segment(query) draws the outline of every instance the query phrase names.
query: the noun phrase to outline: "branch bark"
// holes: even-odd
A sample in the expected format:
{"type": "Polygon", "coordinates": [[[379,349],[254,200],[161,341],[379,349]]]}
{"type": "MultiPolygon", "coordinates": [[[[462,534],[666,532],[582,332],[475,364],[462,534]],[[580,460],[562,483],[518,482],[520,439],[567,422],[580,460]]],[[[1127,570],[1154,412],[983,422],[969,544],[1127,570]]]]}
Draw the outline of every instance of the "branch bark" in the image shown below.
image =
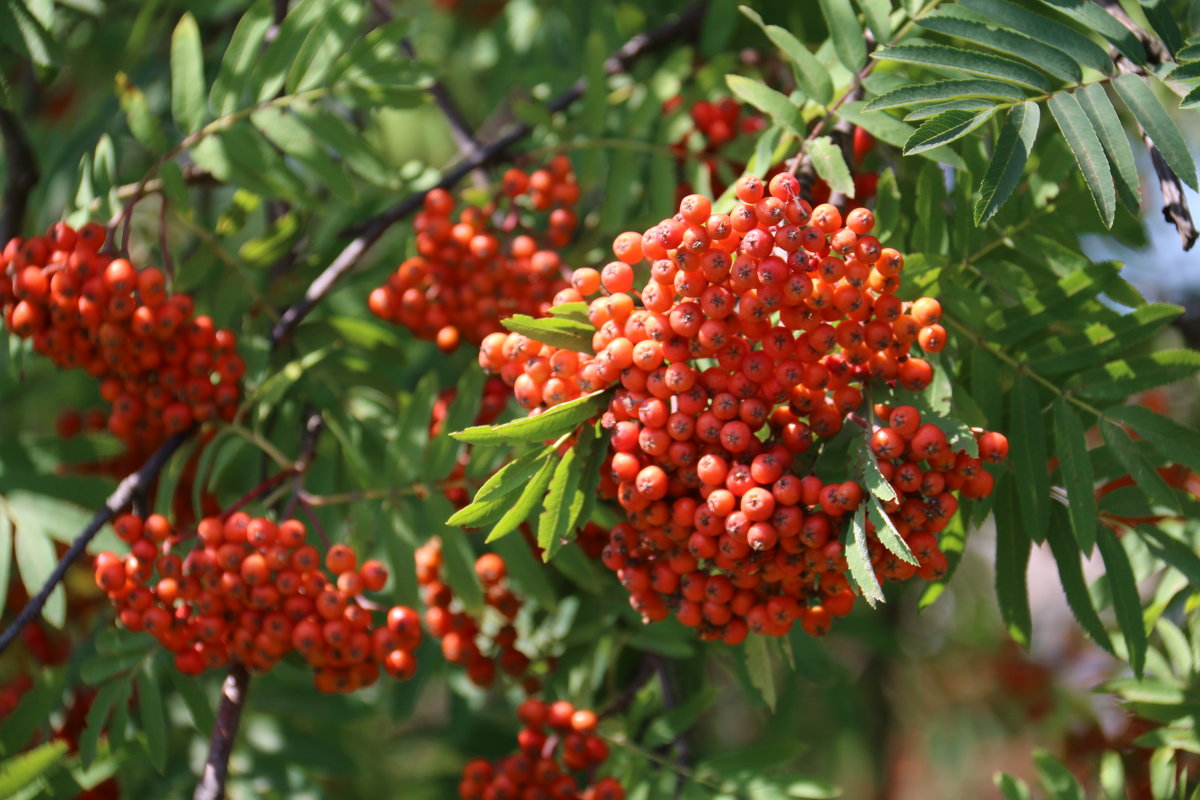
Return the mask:
{"type": "MultiPolygon", "coordinates": [[[[533,124],[521,123],[503,135],[467,155],[446,173],[436,187],[410,195],[393,208],[372,219],[359,229],[356,236],[310,285],[302,298],[285,311],[271,333],[272,348],[289,337],[300,323],[333,288],[339,280],[354,269],[391,226],[404,219],[420,208],[426,195],[434,188],[449,189],[476,168],[504,159],[511,147],[534,132],[533,124]]],[[[611,75],[625,71],[636,60],[672,41],[698,29],[707,5],[707,0],[700,0],[678,16],[663,25],[633,37],[605,61],[605,73],[611,75]]],[[[587,86],[586,78],[580,78],[572,87],[548,103],[547,110],[553,113],[562,111],[582,97],[587,86]]]]}
{"type": "Polygon", "coordinates": [[[21,610],[17,617],[0,636],[0,655],[17,638],[24,627],[39,616],[51,592],[63,579],[68,569],[85,551],[87,546],[99,530],[135,499],[140,492],[151,486],[172,455],[194,433],[194,428],[170,438],[151,456],[139,470],[123,479],[114,492],[108,498],[103,509],[97,513],[84,529],[74,540],[45,583],[21,610]]]}
{"type": "Polygon", "coordinates": [[[18,118],[12,111],[0,108],[0,133],[3,137],[8,178],[4,193],[4,205],[3,214],[0,218],[0,242],[5,242],[19,235],[22,229],[30,193],[39,180],[40,174],[35,156],[18,118]]]}
{"type": "Polygon", "coordinates": [[[235,661],[230,667],[222,687],[222,696],[211,738],[209,752],[200,781],[193,796],[195,800],[223,800],[228,773],[229,760],[238,729],[249,686],[249,674],[244,665],[235,661]]]}

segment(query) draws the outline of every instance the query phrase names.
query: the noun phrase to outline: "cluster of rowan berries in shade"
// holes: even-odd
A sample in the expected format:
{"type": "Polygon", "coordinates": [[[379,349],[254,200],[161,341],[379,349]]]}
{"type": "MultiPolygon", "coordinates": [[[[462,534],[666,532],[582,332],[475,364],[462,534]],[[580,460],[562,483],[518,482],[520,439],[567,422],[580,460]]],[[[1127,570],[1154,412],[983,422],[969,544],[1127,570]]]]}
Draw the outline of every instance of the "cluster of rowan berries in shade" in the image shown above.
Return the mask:
{"type": "Polygon", "coordinates": [[[294,649],[313,667],[317,690],[327,693],[350,692],[376,682],[382,669],[400,681],[414,676],[417,664],[412,654],[422,637],[418,613],[405,605],[389,608],[383,624],[377,624],[376,614],[384,611],[363,594],[383,590],[389,571],[379,562],[371,559],[359,565],[355,552],[344,543],[331,546],[324,557],[307,541],[306,527],[296,519],[277,523],[238,511],[225,518],[209,517],[200,521],[196,531],[199,540],[184,557],[170,551],[182,541],[164,516],[124,514],[113,523],[117,536],[131,545],[127,556],[103,551],[95,559],[95,581],[113,603],[124,628],[151,634],[174,656],[177,670],[191,676],[238,661],[254,672],[266,672],[294,649]]]}
{"type": "MultiPolygon", "coordinates": [[[[749,175],[736,183],[737,202],[729,213],[714,212],[707,196],[688,195],[677,214],[642,233],[626,232],[613,241],[615,260],[600,270],[576,269],[572,284],[589,302],[593,354],[563,351],[515,334],[492,334],[481,345],[480,364],[512,385],[517,401],[535,413],[584,393],[614,387],[601,423],[611,434],[600,489],[619,501],[628,520],[614,528],[602,557],[631,593],[631,603],[649,621],[674,615],[705,638],[740,642],[748,631],[781,636],[797,621],[812,635],[827,631],[830,617],[848,613],[856,596],[847,579],[844,538],[852,515],[865,500],[861,475],[823,476],[813,473],[811,447],[840,433],[847,419],[863,424],[862,443],[898,494],[882,508],[920,564],[913,566],[882,546],[867,520],[871,563],[881,579],[938,578],[947,566],[936,539],[957,510],[956,490],[980,498],[992,490],[981,459],[952,446],[935,420],[922,420],[913,406],[873,408],[884,420],[879,425],[858,416],[868,384],[919,392],[931,382],[934,368],[912,348],[936,353],[946,345],[939,302],[929,297],[906,303],[897,296],[904,257],[871,235],[875,217],[864,207],[843,214],[831,204],[809,207],[794,176],[779,174],[768,185],[749,175]],[[636,288],[634,268],[649,260],[649,279],[636,288]]],[[[981,458],[996,462],[1008,452],[1002,434],[978,432],[981,458]]]]}
{"type": "Polygon", "coordinates": [[[469,762],[464,769],[459,786],[459,797],[463,800],[525,800],[529,798],[545,798],[549,800],[623,800],[625,793],[619,781],[608,776],[591,783],[591,775],[608,757],[608,745],[596,734],[598,718],[593,711],[575,708],[571,703],[564,701],[548,703],[530,697],[517,710],[518,717],[524,726],[518,734],[518,752],[494,763],[482,759],[469,762]]]}
{"type": "Polygon", "coordinates": [[[463,608],[451,589],[442,579],[443,556],[440,539],[435,537],[417,550],[415,555],[417,580],[421,587],[422,600],[426,606],[425,623],[430,634],[440,640],[443,655],[448,662],[462,666],[473,683],[484,688],[492,686],[498,669],[513,680],[519,680],[527,693],[537,692],[541,681],[529,671],[534,661],[518,648],[518,631],[514,623],[523,603],[508,585],[506,564],[498,554],[484,554],[477,559],[474,568],[482,586],[486,605],[494,611],[497,619],[475,618],[463,608]]]}
{"type": "Polygon", "coordinates": [[[138,269],[128,260],[98,253],[105,240],[105,228],[94,223],[77,230],[58,222],[43,237],[11,240],[0,254],[0,306],[7,328],[19,337],[31,339],[35,351],[52,359],[59,367],[84,369],[100,382],[100,395],[111,407],[106,427],[133,451],[144,453],[154,450],[167,436],[186,430],[194,423],[219,418],[232,419],[240,399],[244,363],[236,352],[237,340],[233,331],[216,328],[208,316],[194,316],[191,297],[168,291],[165,274],[157,267],[138,269]]]}
{"type": "Polygon", "coordinates": [[[554,303],[556,294],[568,286],[558,249],[568,244],[579,222],[573,207],[581,194],[567,157],[558,155],[542,168],[528,173],[514,166],[504,173],[497,194],[487,206],[465,205],[454,219],[455,199],[447,190],[435,189],[425,197],[423,210],[414,220],[417,255],[404,261],[383,285],[370,292],[367,307],[380,318],[406,327],[419,337],[434,340],[444,350],[452,350],[464,341],[476,346],[487,334],[501,329],[500,320],[515,314],[541,315],[554,303]],[[521,216],[531,213],[545,218],[543,224],[524,226],[521,216]]]}

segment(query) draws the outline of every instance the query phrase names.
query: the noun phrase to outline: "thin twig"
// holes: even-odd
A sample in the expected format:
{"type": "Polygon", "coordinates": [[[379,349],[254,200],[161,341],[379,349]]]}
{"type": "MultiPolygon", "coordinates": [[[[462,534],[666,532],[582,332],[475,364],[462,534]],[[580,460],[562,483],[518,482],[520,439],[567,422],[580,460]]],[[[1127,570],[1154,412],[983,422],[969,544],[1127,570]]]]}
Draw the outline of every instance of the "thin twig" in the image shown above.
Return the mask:
{"type": "Polygon", "coordinates": [[[18,118],[13,112],[0,108],[0,133],[3,137],[8,180],[4,192],[4,208],[0,220],[0,242],[5,242],[19,235],[22,229],[30,193],[39,180],[40,174],[35,156],[18,118]]]}
{"type": "Polygon", "coordinates": [[[222,687],[222,696],[211,738],[209,752],[200,781],[193,796],[195,800],[222,800],[225,796],[225,786],[228,775],[229,760],[238,729],[243,708],[245,704],[249,681],[249,674],[245,666],[239,662],[234,662],[230,667],[222,687]]]}
{"type": "Polygon", "coordinates": [[[62,581],[71,565],[84,553],[87,546],[102,527],[113,519],[121,510],[129,505],[138,492],[152,484],[171,457],[196,429],[192,428],[169,438],[145,463],[139,470],[123,479],[114,492],[108,498],[103,509],[97,513],[72,543],[43,585],[21,610],[16,618],[0,636],[0,655],[15,640],[26,625],[39,616],[52,591],[62,581]]]}
{"type": "MultiPolygon", "coordinates": [[[[420,208],[427,194],[435,188],[449,189],[473,170],[504,158],[515,144],[530,135],[535,128],[531,123],[521,123],[504,135],[481,147],[449,170],[435,187],[412,194],[391,209],[372,219],[359,229],[358,234],[310,285],[301,299],[285,311],[272,331],[271,342],[273,347],[289,337],[298,325],[332,289],[340,279],[354,269],[391,226],[404,219],[420,208]]],[[[701,0],[664,25],[634,37],[614,53],[605,63],[605,73],[611,75],[624,71],[636,60],[685,34],[697,30],[708,1],[701,0]]],[[[550,102],[546,108],[551,114],[563,111],[583,96],[587,83],[585,78],[580,78],[571,88],[550,102]]]]}
{"type": "Polygon", "coordinates": [[[295,463],[291,494],[283,510],[282,518],[287,519],[291,517],[304,489],[304,482],[316,452],[318,440],[325,426],[321,412],[309,406],[302,415],[303,423],[302,437],[295,463]]]}

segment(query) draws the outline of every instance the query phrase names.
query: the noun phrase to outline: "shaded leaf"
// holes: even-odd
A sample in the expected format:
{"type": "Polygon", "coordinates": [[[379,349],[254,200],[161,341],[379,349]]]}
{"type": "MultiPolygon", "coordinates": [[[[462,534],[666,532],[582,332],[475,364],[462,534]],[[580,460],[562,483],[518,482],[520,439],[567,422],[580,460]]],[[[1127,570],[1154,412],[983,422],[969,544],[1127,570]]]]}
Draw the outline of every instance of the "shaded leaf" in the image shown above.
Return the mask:
{"type": "Polygon", "coordinates": [[[1133,74],[1122,74],[1111,83],[1131,113],[1143,127],[1157,146],[1168,166],[1192,189],[1198,189],[1197,176],[1194,160],[1179,128],[1143,78],[1133,74]]]}
{"type": "Polygon", "coordinates": [[[1158,351],[1148,356],[1115,359],[1098,368],[1086,370],[1073,377],[1072,384],[1079,386],[1080,393],[1088,397],[1098,399],[1123,399],[1141,391],[1188,378],[1200,371],[1200,353],[1189,350],[1179,349],[1158,351]]]}
{"type": "Polygon", "coordinates": [[[1055,448],[1059,459],[1060,469],[1068,496],[1069,520],[1079,548],[1086,554],[1090,554],[1094,546],[1097,515],[1094,493],[1095,482],[1091,459],[1087,446],[1083,424],[1064,398],[1057,398],[1054,407],[1054,430],[1055,448]]]}
{"type": "Polygon", "coordinates": [[[831,36],[834,50],[840,62],[852,73],[857,73],[863,66],[867,57],[865,41],[862,28],[858,21],[850,0],[818,0],[824,18],[831,36]]]}
{"type": "Polygon", "coordinates": [[[774,711],[777,701],[777,692],[774,671],[774,665],[765,637],[757,634],[749,634],[744,644],[744,655],[751,684],[759,690],[764,702],[770,710],[774,711]]]}
{"type": "Polygon", "coordinates": [[[441,533],[442,548],[446,582],[465,608],[474,615],[478,615],[483,609],[483,592],[477,575],[474,568],[475,560],[474,552],[465,534],[457,528],[444,527],[441,533]]]}
{"type": "Polygon", "coordinates": [[[918,26],[969,41],[1023,60],[1051,73],[1065,81],[1076,83],[1082,81],[1082,72],[1078,63],[1059,50],[1044,43],[1038,39],[1006,29],[989,26],[984,18],[957,5],[949,5],[915,20],[918,26]]]}
{"type": "Polygon", "coordinates": [[[1074,95],[1067,93],[1059,93],[1050,97],[1048,104],[1084,177],[1105,227],[1111,227],[1114,219],[1115,209],[1115,187],[1106,155],[1089,118],[1074,95]]]}
{"type": "MultiPolygon", "coordinates": [[[[15,550],[16,562],[22,583],[29,597],[34,596],[48,580],[56,565],[54,546],[44,530],[25,522],[19,516],[16,520],[15,550]]],[[[42,611],[43,618],[55,627],[61,629],[65,623],[66,607],[64,586],[60,582],[50,594],[42,611]]]]}
{"type": "Polygon", "coordinates": [[[864,598],[871,607],[884,600],[884,596],[874,569],[871,565],[865,526],[866,506],[861,504],[852,516],[849,533],[850,537],[846,544],[845,555],[849,568],[850,575],[864,598]]]}
{"type": "Polygon", "coordinates": [[[1120,120],[1103,86],[1093,83],[1081,87],[1076,93],[1076,97],[1090,120],[1110,161],[1119,195],[1128,208],[1132,211],[1138,210],[1141,198],[1140,181],[1130,144],[1120,120]]]}
{"type": "Polygon", "coordinates": [[[1046,467],[1048,458],[1045,427],[1038,392],[1029,379],[1019,374],[1014,382],[1011,397],[1010,432],[1012,466],[1015,475],[1022,476],[1016,483],[1021,519],[1026,535],[1036,541],[1042,541],[1049,521],[1050,483],[1046,467]]]}
{"type": "Polygon", "coordinates": [[[1075,541],[1065,529],[1066,525],[1052,524],[1047,531],[1047,539],[1054,557],[1062,586],[1068,605],[1079,624],[1092,640],[1111,653],[1113,648],[1106,629],[1096,610],[1083,573],[1080,553],[1075,541]]]}
{"type": "Polygon", "coordinates": [[[962,110],[948,110],[936,115],[923,123],[906,142],[902,150],[905,155],[913,155],[954,141],[966,135],[988,121],[994,113],[994,107],[980,112],[970,112],[962,110]]]}
{"type": "Polygon", "coordinates": [[[0,614],[2,616],[7,599],[13,552],[13,533],[12,524],[4,512],[4,508],[0,506],[0,614]]]}
{"type": "Polygon", "coordinates": [[[1051,87],[1046,77],[1040,72],[1020,62],[999,56],[938,44],[924,42],[897,45],[874,51],[871,56],[883,60],[915,64],[940,69],[952,69],[1012,83],[1040,91],[1049,91],[1051,87]]]}
{"type": "Polygon", "coordinates": [[[1136,529],[1140,537],[1157,559],[1170,565],[1186,577],[1193,586],[1200,588],[1200,557],[1190,545],[1177,539],[1159,528],[1149,525],[1139,525],[1136,529]]]}
{"type": "Polygon", "coordinates": [[[191,13],[185,13],[173,31],[171,42],[170,62],[171,76],[171,106],[173,119],[183,133],[190,134],[200,129],[206,117],[206,87],[204,73],[203,53],[198,24],[191,13]]]}
{"type": "Polygon", "coordinates": [[[1106,417],[1130,425],[1138,435],[1151,443],[1162,456],[1169,461],[1185,464],[1194,470],[1200,471],[1200,433],[1146,407],[1134,404],[1115,406],[1105,410],[1106,417]]]}
{"type": "Polygon", "coordinates": [[[273,21],[273,3],[269,0],[257,0],[246,12],[239,21],[225,52],[208,98],[217,116],[226,116],[237,109],[251,71],[260,54],[260,49],[265,36],[273,21]]]}
{"type": "Polygon", "coordinates": [[[144,742],[152,765],[162,775],[165,771],[167,755],[166,748],[166,719],[161,691],[157,680],[148,665],[137,676],[136,681],[138,693],[138,712],[145,738],[144,742]]]}
{"type": "Polygon", "coordinates": [[[1027,101],[1010,111],[993,148],[992,157],[979,189],[980,196],[974,211],[974,222],[978,226],[989,220],[1004,204],[1018,185],[1029,155],[1032,151],[1040,120],[1040,107],[1035,102],[1027,101]]]}
{"type": "Polygon", "coordinates": [[[1142,491],[1156,503],[1177,512],[1180,510],[1179,499],[1150,462],[1134,444],[1126,432],[1108,419],[1100,419],[1100,429],[1105,442],[1116,459],[1125,469],[1142,491]]]}
{"type": "Polygon", "coordinates": [[[875,535],[887,550],[902,560],[914,566],[920,566],[919,562],[888,516],[883,509],[877,497],[871,496],[867,504],[867,511],[870,519],[875,528],[875,535]]]}
{"type": "Polygon", "coordinates": [[[1109,528],[1100,524],[1097,535],[1097,542],[1105,567],[1117,620],[1125,639],[1131,665],[1137,675],[1142,675],[1148,643],[1135,576],[1126,551],[1109,528]]]}
{"type": "Polygon", "coordinates": [[[1081,64],[1104,74],[1110,74],[1114,66],[1104,49],[1071,26],[1006,0],[960,0],[960,4],[966,8],[992,18],[1018,32],[1061,50],[1081,64]]]}
{"type": "Polygon", "coordinates": [[[996,530],[995,582],[1000,611],[1008,633],[1020,646],[1028,648],[1032,637],[1032,625],[1027,586],[1027,573],[1032,544],[1025,526],[1019,519],[1014,510],[1015,500],[1012,487],[1013,479],[1007,475],[1001,484],[994,507],[996,530]]]}

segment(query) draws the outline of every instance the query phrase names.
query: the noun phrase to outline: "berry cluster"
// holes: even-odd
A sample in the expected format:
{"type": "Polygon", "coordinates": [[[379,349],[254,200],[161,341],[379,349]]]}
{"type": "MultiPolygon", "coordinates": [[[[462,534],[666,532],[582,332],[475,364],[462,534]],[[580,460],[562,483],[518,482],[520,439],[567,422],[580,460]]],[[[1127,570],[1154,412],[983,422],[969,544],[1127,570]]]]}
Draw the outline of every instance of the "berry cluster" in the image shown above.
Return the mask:
{"type": "Polygon", "coordinates": [[[523,604],[507,585],[505,561],[495,553],[484,554],[476,560],[475,571],[482,585],[486,603],[500,618],[496,626],[474,618],[457,603],[450,587],[441,580],[443,561],[440,539],[434,538],[416,551],[416,574],[426,608],[425,623],[429,633],[440,640],[442,652],[447,661],[464,667],[470,680],[480,687],[487,688],[494,682],[498,668],[513,680],[520,679],[526,692],[536,692],[540,687],[540,680],[530,672],[532,662],[529,656],[517,649],[518,632],[514,622],[523,604]]]}
{"type": "Polygon", "coordinates": [[[143,454],[154,450],[167,436],[188,429],[194,422],[233,417],[240,399],[244,363],[236,353],[237,337],[229,330],[217,329],[208,316],[194,316],[190,296],[169,293],[163,271],[152,267],[138,270],[130,261],[98,253],[105,240],[105,228],[94,223],[77,230],[58,222],[43,237],[11,240],[0,254],[0,307],[8,329],[21,338],[32,338],[34,350],[51,358],[59,367],[84,369],[100,382],[100,396],[112,406],[106,427],[133,451],[143,454]]]}
{"type": "MultiPolygon", "coordinates": [[[[559,350],[515,334],[489,336],[481,346],[480,363],[512,385],[518,402],[533,411],[618,383],[601,421],[611,436],[601,484],[624,508],[628,521],[614,528],[602,558],[631,592],[631,603],[650,621],[673,612],[682,623],[697,627],[702,638],[740,642],[749,631],[782,636],[797,619],[812,635],[827,631],[830,617],[848,613],[854,602],[842,540],[865,495],[860,475],[829,479],[813,474],[805,451],[840,432],[846,419],[863,424],[876,465],[898,494],[882,508],[921,564],[916,568],[881,546],[868,519],[871,561],[880,578],[938,577],[946,567],[936,537],[957,511],[956,489],[968,497],[983,497],[993,486],[981,460],[951,446],[944,431],[910,406],[868,406],[887,423],[872,424],[858,415],[868,382],[921,391],[932,381],[932,364],[911,352],[914,345],[935,353],[947,343],[938,302],[928,297],[908,303],[896,297],[904,258],[872,235],[874,215],[862,207],[843,216],[833,205],[809,206],[792,176],[780,173],[768,185],[749,175],[736,183],[737,203],[729,214],[715,213],[708,198],[694,194],[683,199],[678,214],[642,233],[624,232],[612,244],[617,259],[600,270],[575,270],[571,283],[585,298],[605,290],[589,304],[595,356],[559,350]],[[636,265],[649,260],[649,277],[634,297],[636,265]]],[[[1008,450],[1003,435],[978,432],[981,458],[1000,461],[1008,450]]]]}
{"type": "Polygon", "coordinates": [[[556,295],[567,286],[560,257],[554,249],[568,244],[579,221],[573,209],[581,193],[566,156],[557,156],[545,167],[529,173],[513,166],[504,174],[496,197],[486,206],[466,205],[454,222],[455,199],[448,191],[437,189],[426,195],[423,211],[415,217],[417,256],[405,260],[383,286],[374,289],[368,299],[368,308],[379,318],[407,327],[418,337],[435,340],[443,350],[453,350],[464,340],[476,346],[487,334],[500,329],[500,320],[517,313],[539,315],[556,302],[564,301],[556,295]],[[537,239],[534,227],[522,226],[521,211],[547,212],[544,243],[537,239]]]}
{"type": "Polygon", "coordinates": [[[596,733],[597,715],[591,710],[577,710],[570,702],[560,701],[548,704],[532,697],[522,703],[516,714],[524,726],[517,736],[519,752],[493,763],[476,759],[465,766],[459,786],[459,797],[463,800],[524,800],[528,798],[545,798],[549,800],[623,800],[625,793],[621,784],[613,778],[603,778],[583,788],[574,773],[591,773],[608,758],[608,746],[596,733]]]}
{"type": "Polygon", "coordinates": [[[418,613],[404,605],[390,608],[384,625],[375,625],[376,606],[363,593],[383,590],[389,571],[379,561],[369,560],[358,566],[356,553],[343,543],[330,546],[323,562],[332,579],[321,568],[320,553],[306,542],[306,527],[295,519],[277,523],[236,511],[225,519],[207,517],[197,525],[198,542],[184,558],[169,551],[178,540],[165,516],[124,514],[113,523],[118,536],[131,545],[128,556],[103,551],[95,560],[95,581],[108,595],[126,628],[151,634],[174,655],[178,671],[193,676],[236,660],[255,672],[266,672],[294,649],[314,668],[316,689],[325,693],[350,692],[376,682],[381,667],[398,680],[410,679],[416,670],[413,652],[422,638],[418,613]]]}

